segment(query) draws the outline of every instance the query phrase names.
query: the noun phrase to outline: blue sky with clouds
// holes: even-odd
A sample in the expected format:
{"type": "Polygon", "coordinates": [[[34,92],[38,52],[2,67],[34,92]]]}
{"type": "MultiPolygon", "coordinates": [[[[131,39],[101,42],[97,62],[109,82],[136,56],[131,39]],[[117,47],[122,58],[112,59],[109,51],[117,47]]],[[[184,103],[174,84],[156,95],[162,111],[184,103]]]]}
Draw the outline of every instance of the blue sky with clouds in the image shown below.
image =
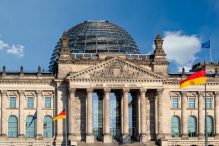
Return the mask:
{"type": "Polygon", "coordinates": [[[8,70],[19,70],[20,65],[24,65],[24,70],[31,71],[36,70],[38,65],[43,66],[44,70],[48,68],[50,58],[53,50],[62,33],[77,24],[90,19],[105,19],[122,27],[132,35],[142,53],[148,53],[153,51],[153,41],[157,33],[160,32],[164,38],[165,42],[165,51],[169,54],[168,58],[171,62],[171,71],[174,72],[183,66],[190,67],[192,64],[205,59],[209,61],[209,50],[200,48],[201,42],[208,40],[211,35],[212,42],[211,44],[212,48],[213,60],[219,62],[219,42],[219,0],[185,0],[181,1],[171,0],[110,0],[27,0],[0,0],[0,66],[5,64],[8,70]]]}

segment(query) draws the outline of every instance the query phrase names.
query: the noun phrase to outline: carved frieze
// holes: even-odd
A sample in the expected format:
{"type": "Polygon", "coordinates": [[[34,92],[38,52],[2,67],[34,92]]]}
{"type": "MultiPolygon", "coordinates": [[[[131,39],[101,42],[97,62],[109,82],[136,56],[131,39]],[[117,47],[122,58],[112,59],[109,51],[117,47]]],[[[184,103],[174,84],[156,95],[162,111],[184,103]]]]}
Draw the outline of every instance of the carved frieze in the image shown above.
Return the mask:
{"type": "Polygon", "coordinates": [[[128,66],[121,62],[118,62],[114,63],[114,64],[110,66],[106,66],[103,70],[97,71],[95,71],[92,73],[90,75],[91,78],[138,78],[136,77],[140,78],[144,76],[144,74],[138,71],[134,70],[133,70],[129,67],[128,66]]]}

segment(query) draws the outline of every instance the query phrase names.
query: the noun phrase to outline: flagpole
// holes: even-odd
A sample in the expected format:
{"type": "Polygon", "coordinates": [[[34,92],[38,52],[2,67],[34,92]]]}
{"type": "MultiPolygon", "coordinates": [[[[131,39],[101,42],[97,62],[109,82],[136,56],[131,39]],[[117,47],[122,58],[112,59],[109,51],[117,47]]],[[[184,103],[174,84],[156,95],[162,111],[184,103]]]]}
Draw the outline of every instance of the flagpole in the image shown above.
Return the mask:
{"type": "MultiPolygon", "coordinates": [[[[67,116],[66,116],[66,118],[65,118],[65,140],[66,140],[66,146],[69,145],[67,144],[67,116]]],[[[67,114],[67,103],[66,103],[66,108],[65,110],[67,114]]],[[[66,114],[66,115],[68,115],[66,114]]]]}
{"type": "MultiPolygon", "coordinates": [[[[208,139],[207,126],[207,103],[206,100],[207,102],[206,93],[206,87],[207,83],[205,83],[205,146],[208,146],[208,139]]],[[[204,67],[206,71],[206,65],[204,60],[204,67]]]]}
{"type": "Polygon", "coordinates": [[[210,39],[210,43],[209,41],[210,45],[209,47],[210,55],[210,61],[213,62],[212,57],[211,42],[211,36],[210,39]]]}

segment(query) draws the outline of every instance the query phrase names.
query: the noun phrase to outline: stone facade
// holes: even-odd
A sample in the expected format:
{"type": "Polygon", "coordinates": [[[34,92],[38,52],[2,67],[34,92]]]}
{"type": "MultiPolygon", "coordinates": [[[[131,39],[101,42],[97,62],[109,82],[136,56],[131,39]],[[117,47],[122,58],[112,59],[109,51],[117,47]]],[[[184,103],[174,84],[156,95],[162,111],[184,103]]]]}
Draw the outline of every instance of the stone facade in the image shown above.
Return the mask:
{"type": "MultiPolygon", "coordinates": [[[[24,72],[22,67],[20,72],[7,72],[5,67],[3,67],[0,83],[0,146],[13,145],[27,146],[32,145],[40,145],[44,146],[51,145],[65,145],[66,134],[65,127],[65,120],[58,120],[54,122],[52,138],[45,138],[43,134],[44,127],[43,122],[43,117],[48,116],[53,117],[65,109],[67,113],[67,135],[68,143],[75,146],[79,140],[88,143],[93,143],[98,140],[104,143],[112,143],[113,136],[110,125],[110,94],[115,91],[120,97],[120,138],[115,140],[125,143],[136,141],[148,144],[153,141],[162,146],[189,146],[191,145],[204,146],[204,102],[204,86],[192,86],[181,89],[179,87],[179,81],[189,76],[184,72],[177,74],[168,74],[168,64],[165,53],[162,47],[163,41],[159,33],[155,40],[155,50],[153,54],[147,56],[134,58],[126,54],[112,54],[108,53],[98,54],[93,58],[77,58],[75,54],[70,53],[67,36],[64,34],[61,40],[62,44],[58,57],[54,65],[56,70],[52,73],[48,73],[42,72],[40,67],[36,73],[28,73],[24,72]],[[96,139],[93,129],[93,114],[94,108],[92,104],[93,93],[97,91],[101,93],[102,102],[103,106],[102,110],[103,126],[101,139],[96,139]],[[136,114],[135,118],[136,124],[135,139],[130,135],[129,118],[129,93],[131,93],[135,99],[135,106],[136,114]],[[37,112],[36,138],[27,138],[25,133],[26,128],[25,121],[28,115],[33,116],[36,110],[37,112]],[[8,133],[8,119],[10,115],[16,116],[18,120],[18,136],[14,138],[9,138],[8,133]],[[196,136],[190,137],[188,133],[188,120],[190,116],[196,117],[196,136]],[[171,130],[171,120],[174,116],[179,118],[180,122],[179,135],[173,137],[171,130]],[[33,97],[34,101],[33,109],[27,108],[27,97],[33,97]],[[10,109],[10,97],[16,97],[16,107],[10,109]],[[51,97],[51,108],[45,108],[45,97],[51,97]],[[190,108],[189,98],[194,98],[194,108],[190,108]],[[173,98],[177,98],[178,102],[176,107],[173,107],[173,98]]],[[[207,95],[211,100],[212,106],[207,110],[207,114],[213,118],[213,132],[209,139],[209,145],[219,146],[219,80],[217,72],[207,75],[207,95]]]]}

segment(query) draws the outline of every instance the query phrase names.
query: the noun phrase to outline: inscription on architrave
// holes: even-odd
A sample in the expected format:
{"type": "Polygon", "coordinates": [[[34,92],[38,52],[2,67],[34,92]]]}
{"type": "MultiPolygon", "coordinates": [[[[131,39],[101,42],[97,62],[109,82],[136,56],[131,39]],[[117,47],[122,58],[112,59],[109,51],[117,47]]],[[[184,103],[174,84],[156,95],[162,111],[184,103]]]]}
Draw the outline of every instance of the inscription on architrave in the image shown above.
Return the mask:
{"type": "Polygon", "coordinates": [[[121,88],[126,87],[142,87],[142,85],[140,84],[130,84],[116,83],[107,83],[109,84],[105,83],[101,83],[99,84],[93,84],[90,86],[95,87],[112,87],[110,88],[117,87],[121,88]]]}

